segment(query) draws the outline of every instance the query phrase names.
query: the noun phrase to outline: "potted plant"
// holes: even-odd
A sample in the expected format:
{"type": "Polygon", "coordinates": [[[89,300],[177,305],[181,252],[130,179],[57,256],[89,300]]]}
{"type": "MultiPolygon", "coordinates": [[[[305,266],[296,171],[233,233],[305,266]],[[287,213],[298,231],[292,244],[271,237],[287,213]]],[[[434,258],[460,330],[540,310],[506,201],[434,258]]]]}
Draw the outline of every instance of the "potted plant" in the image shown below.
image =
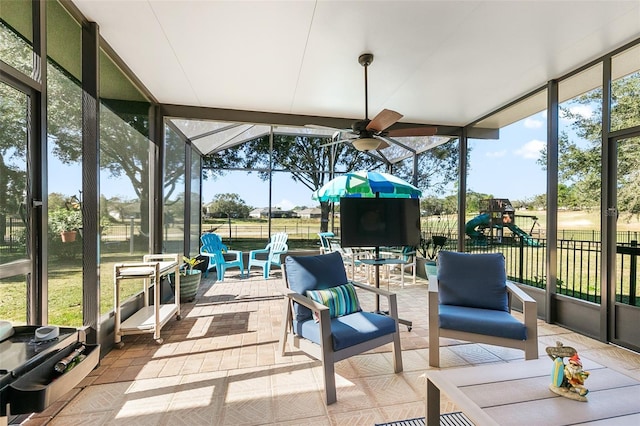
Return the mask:
{"type": "MultiPolygon", "coordinates": [[[[202,271],[198,269],[193,268],[202,262],[202,260],[196,257],[192,258],[183,256],[183,263],[180,268],[180,302],[190,302],[194,300],[198,290],[201,280],[201,275],[202,271]]],[[[168,280],[173,291],[175,291],[175,279],[170,275],[168,280]]]]}
{"type": "Polygon", "coordinates": [[[49,226],[52,232],[60,234],[61,238],[63,242],[73,242],[76,238],[77,232],[82,226],[82,212],[78,209],[73,209],[62,208],[51,211],[49,214],[49,226]]]}
{"type": "Polygon", "coordinates": [[[418,248],[419,254],[423,257],[425,265],[423,269],[421,266],[418,270],[424,270],[426,274],[425,279],[429,275],[437,275],[437,256],[440,250],[443,248],[447,241],[447,237],[440,235],[434,235],[428,238],[423,235],[420,239],[420,244],[418,248]]]}

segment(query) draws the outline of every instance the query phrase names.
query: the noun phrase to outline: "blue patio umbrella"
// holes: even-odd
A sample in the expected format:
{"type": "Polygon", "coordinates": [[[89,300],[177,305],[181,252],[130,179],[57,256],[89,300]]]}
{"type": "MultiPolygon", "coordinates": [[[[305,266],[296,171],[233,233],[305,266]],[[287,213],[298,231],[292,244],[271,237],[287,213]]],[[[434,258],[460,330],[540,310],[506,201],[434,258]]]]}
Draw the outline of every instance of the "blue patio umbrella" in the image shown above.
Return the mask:
{"type": "Polygon", "coordinates": [[[371,171],[356,171],[344,174],[337,177],[328,182],[312,194],[312,199],[323,202],[339,202],[341,197],[368,197],[395,198],[419,198],[421,194],[421,190],[407,182],[393,175],[386,173],[371,171]]]}

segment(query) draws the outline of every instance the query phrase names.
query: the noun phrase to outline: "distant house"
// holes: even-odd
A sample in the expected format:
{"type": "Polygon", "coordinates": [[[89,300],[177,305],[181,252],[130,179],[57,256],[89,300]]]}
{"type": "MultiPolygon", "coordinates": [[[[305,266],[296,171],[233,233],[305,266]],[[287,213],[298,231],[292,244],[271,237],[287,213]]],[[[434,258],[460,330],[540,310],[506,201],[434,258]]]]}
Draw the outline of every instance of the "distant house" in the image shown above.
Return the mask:
{"type": "Polygon", "coordinates": [[[257,218],[255,219],[266,218],[268,215],[268,209],[260,208],[259,209],[255,209],[251,211],[250,210],[249,217],[252,218],[257,218]]]}
{"type": "Polygon", "coordinates": [[[322,212],[320,208],[308,208],[298,211],[297,212],[298,216],[303,219],[314,219],[321,218],[322,214],[322,212]]]}
{"type": "MultiPolygon", "coordinates": [[[[275,209],[271,211],[271,218],[291,218],[298,217],[297,213],[290,210],[285,210],[275,209]]],[[[249,215],[252,218],[268,218],[269,212],[268,208],[258,208],[260,209],[255,209],[250,212],[249,215]]]]}

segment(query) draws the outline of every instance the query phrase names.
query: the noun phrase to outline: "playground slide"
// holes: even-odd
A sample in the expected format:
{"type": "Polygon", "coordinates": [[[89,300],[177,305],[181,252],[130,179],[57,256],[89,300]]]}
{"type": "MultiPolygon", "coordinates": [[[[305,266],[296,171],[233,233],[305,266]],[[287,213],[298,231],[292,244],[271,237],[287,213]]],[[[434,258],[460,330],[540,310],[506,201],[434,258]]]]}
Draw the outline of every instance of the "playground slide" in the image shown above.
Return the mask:
{"type": "Polygon", "coordinates": [[[540,247],[540,243],[532,238],[532,237],[516,225],[512,223],[506,225],[513,233],[521,237],[525,243],[526,244],[530,246],[536,247],[540,247]]]}
{"type": "Polygon", "coordinates": [[[490,222],[490,217],[488,213],[483,213],[469,220],[465,226],[465,232],[472,240],[476,241],[485,239],[485,235],[475,228],[481,225],[489,226],[490,222]]]}
{"type": "MultiPolygon", "coordinates": [[[[468,221],[465,226],[465,232],[474,242],[478,243],[485,240],[485,235],[476,229],[477,227],[482,225],[486,226],[490,226],[490,215],[487,213],[482,213],[468,221]]],[[[534,247],[539,247],[540,243],[534,239],[524,231],[516,225],[512,223],[504,224],[515,234],[522,238],[525,244],[534,247]]]]}

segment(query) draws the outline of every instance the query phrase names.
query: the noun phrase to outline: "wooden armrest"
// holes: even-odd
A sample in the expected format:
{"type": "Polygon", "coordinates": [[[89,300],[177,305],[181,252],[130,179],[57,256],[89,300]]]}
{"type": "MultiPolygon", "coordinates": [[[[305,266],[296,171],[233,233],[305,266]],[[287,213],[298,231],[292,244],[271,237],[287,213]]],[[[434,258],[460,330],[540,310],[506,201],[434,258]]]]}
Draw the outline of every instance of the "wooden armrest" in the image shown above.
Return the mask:
{"type": "Polygon", "coordinates": [[[523,303],[528,302],[535,302],[535,300],[525,292],[519,288],[516,284],[510,281],[506,282],[507,287],[507,291],[509,292],[523,303]]]}
{"type": "Polygon", "coordinates": [[[395,293],[391,292],[388,291],[381,288],[377,288],[370,285],[354,281],[350,281],[354,286],[373,293],[386,297],[395,296],[395,293]]]}
{"type": "MultiPolygon", "coordinates": [[[[326,348],[330,348],[332,344],[331,339],[331,326],[330,309],[326,306],[316,302],[309,298],[288,289],[283,294],[289,299],[287,302],[286,312],[287,322],[291,322],[293,318],[292,315],[292,306],[291,301],[294,301],[312,310],[318,319],[318,324],[320,332],[321,343],[322,341],[321,347],[326,348]]],[[[282,347],[281,351],[284,355],[284,343],[281,343],[282,347]]],[[[283,341],[282,342],[286,341],[286,337],[283,341]]]]}
{"type": "Polygon", "coordinates": [[[439,285],[438,280],[436,275],[428,275],[428,298],[427,302],[428,310],[429,323],[431,327],[438,327],[439,303],[439,285]]]}
{"type": "Polygon", "coordinates": [[[320,313],[325,310],[328,312],[329,308],[322,304],[318,303],[311,299],[301,294],[292,291],[284,294],[291,300],[304,306],[312,310],[312,311],[320,313]]]}
{"type": "Polygon", "coordinates": [[[365,284],[353,281],[350,281],[354,286],[363,290],[374,293],[387,298],[387,300],[389,311],[388,316],[398,321],[397,304],[397,296],[395,293],[391,292],[378,288],[365,284]]]}
{"type": "Polygon", "coordinates": [[[436,275],[429,275],[428,278],[428,292],[433,292],[437,293],[439,290],[439,286],[438,282],[437,277],[436,275]]]}

